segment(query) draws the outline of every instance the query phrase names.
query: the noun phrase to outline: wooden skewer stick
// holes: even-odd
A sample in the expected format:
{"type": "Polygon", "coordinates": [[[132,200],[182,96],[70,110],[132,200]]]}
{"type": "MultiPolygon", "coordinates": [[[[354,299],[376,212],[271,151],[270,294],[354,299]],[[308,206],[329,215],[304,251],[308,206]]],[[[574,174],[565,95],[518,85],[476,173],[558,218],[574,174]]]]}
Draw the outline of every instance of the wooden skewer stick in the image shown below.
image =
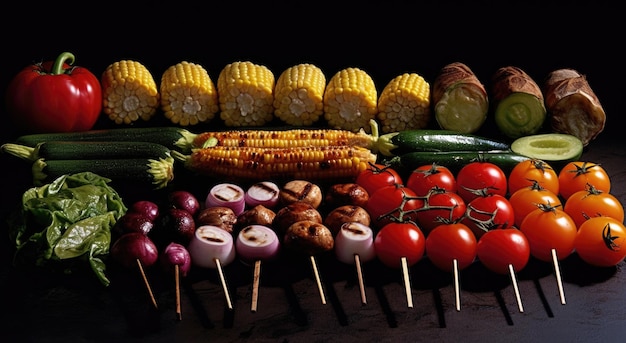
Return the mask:
{"type": "Polygon", "coordinates": [[[566,303],[563,286],[562,282],[560,269],[556,249],[551,249],[551,253],[556,276],[559,294],[560,296],[561,304],[566,304],[566,303]]]}
{"type": "Polygon", "coordinates": [[[254,266],[253,282],[252,297],[251,312],[257,312],[258,295],[260,276],[261,260],[256,260],[254,266]]]}
{"type": "Polygon", "coordinates": [[[158,306],[152,290],[149,283],[141,262],[139,259],[136,259],[137,264],[148,292],[152,303],[155,309],[158,309],[158,306]]]}
{"type": "Polygon", "coordinates": [[[181,300],[180,287],[180,268],[178,264],[174,265],[175,287],[175,292],[176,292],[175,296],[176,302],[176,314],[178,321],[182,320],[181,300]]]}
{"type": "Polygon", "coordinates": [[[459,276],[458,261],[457,259],[453,259],[453,275],[454,283],[455,297],[455,301],[456,311],[460,311],[461,308],[460,303],[460,287],[459,276]]]}
{"type": "Polygon", "coordinates": [[[412,297],[411,286],[409,276],[407,257],[402,257],[401,260],[402,269],[405,287],[407,302],[409,308],[413,308],[413,301],[412,297]]]}
{"type": "Polygon", "coordinates": [[[318,288],[321,299],[322,304],[326,304],[326,300],[323,288],[319,274],[315,258],[312,254],[310,258],[311,263],[314,274],[318,288]]]}
{"type": "Polygon", "coordinates": [[[228,308],[228,309],[232,310],[233,308],[230,296],[226,282],[223,272],[220,260],[216,257],[215,261],[218,272],[223,289],[228,308]]]}
{"type": "Polygon", "coordinates": [[[367,302],[363,278],[361,265],[360,258],[358,254],[354,255],[356,270],[357,270],[357,274],[359,285],[360,292],[361,296],[361,300],[363,305],[367,304],[367,302]]]}
{"type": "Polygon", "coordinates": [[[524,311],[518,286],[517,280],[515,274],[514,268],[512,264],[508,264],[510,275],[516,298],[518,306],[519,311],[520,313],[524,312],[524,311]]]}

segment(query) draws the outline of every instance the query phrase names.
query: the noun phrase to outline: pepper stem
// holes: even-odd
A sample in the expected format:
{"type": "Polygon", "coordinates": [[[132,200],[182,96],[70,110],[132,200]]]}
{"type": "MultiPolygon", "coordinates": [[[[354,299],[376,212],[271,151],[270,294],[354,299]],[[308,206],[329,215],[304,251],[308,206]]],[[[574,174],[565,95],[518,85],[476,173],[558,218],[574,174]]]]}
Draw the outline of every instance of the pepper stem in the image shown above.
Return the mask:
{"type": "Polygon", "coordinates": [[[58,56],[53,65],[51,70],[51,74],[56,75],[63,74],[64,72],[64,68],[63,70],[64,63],[71,65],[75,62],[75,57],[72,53],[68,52],[63,52],[58,56]]]}

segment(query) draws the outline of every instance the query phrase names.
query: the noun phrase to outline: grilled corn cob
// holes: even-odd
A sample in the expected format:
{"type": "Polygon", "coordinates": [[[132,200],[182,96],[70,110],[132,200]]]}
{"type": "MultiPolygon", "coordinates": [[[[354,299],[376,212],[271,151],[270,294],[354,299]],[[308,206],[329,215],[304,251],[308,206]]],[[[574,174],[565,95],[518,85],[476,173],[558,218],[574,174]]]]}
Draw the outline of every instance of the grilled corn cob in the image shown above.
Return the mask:
{"type": "Polygon", "coordinates": [[[274,108],[273,103],[274,98],[273,93],[275,82],[275,78],[272,72],[265,66],[253,63],[249,61],[238,61],[226,65],[219,74],[217,84],[220,111],[220,116],[226,126],[261,126],[273,119],[274,108]]]}
{"type": "Polygon", "coordinates": [[[203,148],[215,146],[246,147],[281,148],[289,148],[307,146],[358,146],[366,148],[370,148],[377,139],[362,131],[354,132],[345,130],[323,129],[312,129],[267,130],[234,130],[198,133],[193,142],[193,148],[203,148]]]}
{"type": "Polygon", "coordinates": [[[381,93],[378,103],[378,111],[377,118],[381,125],[381,131],[384,133],[397,132],[405,130],[418,129],[423,129],[428,125],[430,118],[430,85],[425,81],[423,77],[415,73],[405,73],[392,79],[385,87],[381,93]]]}
{"type": "Polygon", "coordinates": [[[274,93],[274,101],[275,115],[284,122],[291,125],[309,126],[318,121],[323,114],[323,97],[326,84],[326,78],[322,70],[318,67],[311,64],[304,63],[287,68],[279,77],[276,83],[274,93]]]}
{"type": "Polygon", "coordinates": [[[368,131],[370,130],[369,123],[370,119],[375,119],[377,112],[377,92],[374,81],[369,74],[358,68],[346,68],[336,73],[330,80],[325,90],[324,97],[324,115],[326,120],[330,127],[337,129],[344,129],[356,132],[361,129],[368,131]]]}
{"type": "Polygon", "coordinates": [[[113,121],[117,124],[130,124],[136,121],[140,118],[147,121],[155,114],[158,108],[160,96],[156,83],[151,73],[144,65],[139,62],[130,60],[122,60],[109,65],[102,74],[101,79],[103,94],[103,112],[113,121]]]}
{"type": "Polygon", "coordinates": [[[199,123],[207,122],[214,118],[219,109],[217,91],[214,84],[205,68],[198,64],[183,61],[170,67],[163,73],[160,86],[161,100],[161,108],[164,114],[171,122],[182,126],[195,125],[199,123]]]}
{"type": "Polygon", "coordinates": [[[172,156],[176,159],[183,162],[185,167],[192,172],[221,179],[228,179],[238,181],[249,181],[287,179],[330,180],[355,178],[358,174],[376,160],[376,155],[365,148],[352,146],[339,146],[280,148],[232,147],[217,146],[209,148],[195,149],[189,156],[176,151],[172,151],[172,156]]]}

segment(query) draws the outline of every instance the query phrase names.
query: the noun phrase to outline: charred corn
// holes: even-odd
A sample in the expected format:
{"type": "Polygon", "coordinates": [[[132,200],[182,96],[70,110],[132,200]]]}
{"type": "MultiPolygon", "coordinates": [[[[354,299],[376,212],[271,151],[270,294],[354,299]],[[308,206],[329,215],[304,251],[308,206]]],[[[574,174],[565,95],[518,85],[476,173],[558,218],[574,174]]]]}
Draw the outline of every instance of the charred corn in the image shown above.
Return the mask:
{"type": "Polygon", "coordinates": [[[193,148],[203,148],[217,146],[242,147],[279,148],[289,148],[311,146],[358,146],[366,148],[370,147],[376,139],[363,131],[355,132],[345,130],[323,129],[312,129],[266,130],[235,130],[208,132],[199,133],[193,140],[193,148]]]}
{"type": "Polygon", "coordinates": [[[243,181],[298,179],[315,180],[330,180],[355,178],[358,174],[376,160],[376,156],[367,149],[353,146],[298,147],[296,148],[265,148],[216,146],[211,148],[195,149],[189,156],[175,151],[172,156],[176,159],[183,162],[185,167],[192,172],[216,178],[243,181]]]}
{"type": "Polygon", "coordinates": [[[423,129],[428,125],[430,118],[430,87],[429,83],[425,81],[423,77],[415,73],[405,73],[392,79],[385,87],[382,91],[378,101],[378,111],[377,118],[380,123],[382,133],[398,132],[404,130],[419,129],[423,129]]]}
{"type": "Polygon", "coordinates": [[[377,112],[377,91],[372,77],[364,71],[358,68],[346,68],[336,73],[330,80],[325,90],[324,97],[324,115],[326,120],[330,127],[337,129],[343,129],[356,132],[362,129],[369,131],[370,129],[369,123],[371,119],[375,119],[377,112]]]}
{"type": "Polygon", "coordinates": [[[183,126],[194,125],[209,121],[214,118],[219,109],[218,97],[216,88],[208,73],[205,68],[198,64],[183,61],[170,67],[163,73],[160,86],[161,100],[160,104],[165,117],[169,119],[172,123],[183,126]]]}
{"type": "Polygon", "coordinates": [[[275,83],[275,78],[272,72],[265,66],[253,63],[249,61],[238,61],[227,65],[223,68],[218,77],[217,85],[220,113],[220,117],[226,126],[261,126],[270,121],[274,118],[273,94],[275,83]]]}
{"type": "Polygon", "coordinates": [[[151,119],[158,109],[160,96],[156,83],[151,73],[144,65],[139,62],[130,60],[123,60],[114,63],[108,66],[103,73],[101,77],[101,82],[103,93],[103,112],[113,121],[117,124],[131,124],[139,119],[146,120],[151,119]]]}
{"type": "Polygon", "coordinates": [[[302,126],[309,126],[318,121],[323,114],[323,97],[326,84],[326,78],[322,70],[318,67],[312,64],[303,63],[287,68],[279,77],[276,83],[274,93],[274,101],[275,115],[284,122],[291,125],[302,126]]]}

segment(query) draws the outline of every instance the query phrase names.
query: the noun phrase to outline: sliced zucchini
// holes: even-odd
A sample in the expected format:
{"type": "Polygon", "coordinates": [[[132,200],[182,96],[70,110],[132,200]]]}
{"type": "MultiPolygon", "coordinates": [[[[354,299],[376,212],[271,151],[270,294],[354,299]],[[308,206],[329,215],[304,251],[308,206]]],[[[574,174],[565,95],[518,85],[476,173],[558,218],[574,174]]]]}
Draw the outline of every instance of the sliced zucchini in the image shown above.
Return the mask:
{"type": "Polygon", "coordinates": [[[516,153],[535,159],[542,160],[550,164],[561,164],[580,159],[583,152],[583,144],[581,140],[575,136],[567,134],[555,133],[548,133],[544,134],[538,134],[521,137],[513,141],[511,145],[511,150],[516,153]]]}

